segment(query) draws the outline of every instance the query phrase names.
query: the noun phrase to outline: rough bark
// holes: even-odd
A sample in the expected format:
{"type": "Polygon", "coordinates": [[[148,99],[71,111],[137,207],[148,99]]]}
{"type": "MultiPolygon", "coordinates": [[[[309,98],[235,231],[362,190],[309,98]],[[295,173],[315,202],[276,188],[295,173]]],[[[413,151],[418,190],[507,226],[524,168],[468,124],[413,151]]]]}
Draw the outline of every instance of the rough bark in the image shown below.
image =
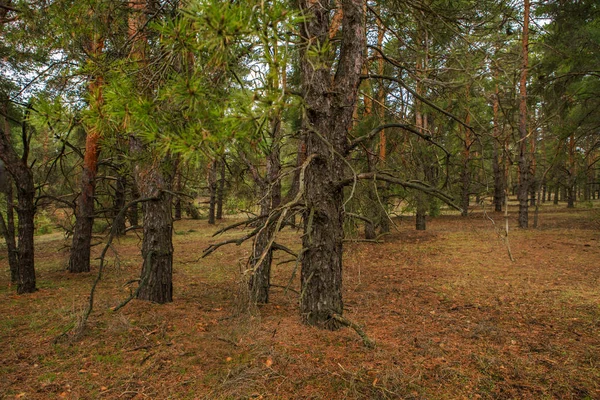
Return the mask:
{"type": "Polygon", "coordinates": [[[329,32],[329,10],[323,3],[312,0],[300,0],[301,7],[308,18],[301,26],[302,36],[306,41],[301,56],[302,86],[305,110],[303,121],[303,128],[306,134],[306,148],[308,156],[314,157],[305,170],[305,178],[300,187],[305,193],[305,205],[300,309],[303,321],[308,324],[331,329],[339,328],[340,324],[330,316],[343,313],[342,289],[343,196],[343,191],[339,183],[344,177],[344,157],[348,144],[347,131],[351,126],[353,109],[357,98],[359,79],[364,57],[363,53],[365,37],[363,2],[359,0],[341,0],[343,14],[339,58],[334,78],[331,74],[330,60],[323,56],[315,55],[314,49],[323,48],[329,32]]]}
{"type": "Polygon", "coordinates": [[[159,199],[144,203],[144,233],[142,247],[143,266],[137,298],[163,304],[173,300],[172,270],[173,258],[172,233],[171,196],[165,192],[155,193],[159,199]]]}
{"type": "MultiPolygon", "coordinates": [[[[16,284],[18,280],[18,253],[15,234],[14,207],[13,181],[6,170],[3,163],[0,162],[0,167],[2,178],[1,191],[5,194],[6,214],[6,222],[3,217],[0,217],[0,227],[7,247],[9,267],[11,276],[11,283],[16,284]]],[[[10,127],[7,122],[5,125],[5,132],[10,131],[10,127]]]]}
{"type": "Polygon", "coordinates": [[[32,172],[28,164],[29,145],[25,122],[22,122],[22,130],[23,154],[19,157],[11,143],[10,130],[3,126],[0,135],[0,158],[15,183],[17,195],[18,237],[17,251],[18,255],[17,284],[17,294],[30,293],[36,291],[36,280],[34,262],[34,242],[35,188],[32,172]]]}
{"type": "Polygon", "coordinates": [[[169,160],[161,159],[152,154],[151,149],[133,136],[130,140],[131,146],[131,154],[140,157],[134,170],[134,175],[142,198],[154,198],[155,200],[144,202],[143,207],[143,231],[142,252],[143,264],[137,298],[163,304],[171,301],[173,293],[172,276],[173,247],[172,242],[172,218],[171,209],[172,199],[170,193],[172,176],[169,170],[170,165],[169,160]]]}
{"type": "MultiPolygon", "coordinates": [[[[250,262],[252,272],[249,283],[249,288],[252,302],[256,304],[266,304],[269,300],[270,277],[271,273],[272,257],[273,250],[270,247],[275,233],[275,228],[274,224],[267,224],[259,233],[256,237],[253,246],[253,253],[250,262]]],[[[254,177],[261,188],[261,216],[268,216],[281,202],[281,184],[279,179],[279,175],[281,170],[280,151],[281,129],[281,122],[279,114],[272,119],[271,123],[270,135],[272,144],[268,152],[266,159],[266,173],[264,179],[257,175],[254,177]]]]}
{"type": "MultiPolygon", "coordinates": [[[[98,166],[98,159],[100,151],[100,145],[101,133],[96,126],[92,126],[87,129],[86,144],[81,181],[81,192],[78,199],[75,215],[76,219],[68,267],[70,273],[90,272],[90,260],[91,242],[94,219],[94,199],[98,166]]],[[[96,77],[89,83],[89,91],[92,98],[92,107],[99,108],[102,102],[103,77],[96,77]]],[[[103,47],[103,38],[94,38],[91,43],[91,49],[90,53],[97,57],[101,54],[103,47]]]]}
{"type": "MultiPolygon", "coordinates": [[[[172,239],[172,214],[171,210],[172,200],[170,193],[172,186],[173,172],[172,163],[169,157],[160,156],[150,143],[144,142],[134,134],[130,138],[130,153],[136,160],[136,164],[133,170],[137,187],[142,197],[155,199],[144,203],[143,208],[143,234],[142,251],[143,265],[137,295],[138,299],[161,303],[171,302],[173,294],[172,275],[173,250],[172,239]]],[[[142,1],[136,1],[131,4],[133,13],[129,21],[129,36],[133,39],[131,57],[141,67],[147,63],[145,51],[146,38],[142,31],[146,25],[145,17],[147,10],[146,3],[142,1]]],[[[146,91],[152,89],[147,86],[146,91]]],[[[138,79],[142,80],[141,74],[138,79]]]]}

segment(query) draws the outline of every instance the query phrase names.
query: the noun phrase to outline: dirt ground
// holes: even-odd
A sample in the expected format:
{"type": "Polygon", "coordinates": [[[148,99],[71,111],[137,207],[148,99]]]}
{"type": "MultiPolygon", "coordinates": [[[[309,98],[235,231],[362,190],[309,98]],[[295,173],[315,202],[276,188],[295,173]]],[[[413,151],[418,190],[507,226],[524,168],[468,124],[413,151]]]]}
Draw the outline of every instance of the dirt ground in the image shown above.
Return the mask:
{"type": "MultiPolygon", "coordinates": [[[[568,210],[563,205],[543,207],[539,229],[516,230],[515,210],[511,209],[509,242],[516,262],[511,262],[505,245],[490,220],[479,209],[466,218],[451,215],[430,219],[427,232],[415,232],[411,216],[395,219],[398,229],[378,243],[348,242],[345,247],[344,292],[345,316],[362,327],[377,346],[368,349],[354,330],[324,331],[301,325],[298,313],[298,279],[289,255],[279,255],[274,270],[271,303],[258,309],[244,310],[243,272],[250,245],[223,247],[204,260],[199,256],[210,243],[241,235],[241,229],[215,239],[210,236],[216,229],[203,221],[186,220],[175,222],[174,302],[165,306],[133,301],[117,312],[110,310],[128,296],[141,267],[140,238],[132,233],[117,242],[98,290],[94,308],[82,337],[74,341],[68,332],[82,316],[97,269],[88,274],[73,275],[66,272],[68,239],[57,233],[37,237],[36,256],[39,292],[18,297],[10,287],[4,249],[0,269],[0,398],[47,399],[197,399],[279,398],[284,399],[600,399],[600,207],[568,210]]],[[[298,251],[299,232],[283,232],[281,242],[298,251]]],[[[497,226],[503,225],[503,215],[491,214],[497,226]]],[[[98,255],[102,246],[93,248],[98,255]]]]}

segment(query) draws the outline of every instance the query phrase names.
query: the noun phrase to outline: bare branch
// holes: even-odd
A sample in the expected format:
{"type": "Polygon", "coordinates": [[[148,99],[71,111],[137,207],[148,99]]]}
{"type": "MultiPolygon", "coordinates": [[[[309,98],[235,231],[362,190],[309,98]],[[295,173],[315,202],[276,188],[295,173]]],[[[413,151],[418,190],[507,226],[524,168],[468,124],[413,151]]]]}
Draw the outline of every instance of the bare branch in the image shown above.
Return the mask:
{"type": "Polygon", "coordinates": [[[387,182],[405,187],[406,188],[415,189],[433,196],[441,200],[445,203],[458,211],[462,211],[462,208],[454,203],[453,199],[442,191],[423,182],[415,180],[408,181],[404,181],[385,173],[379,172],[370,172],[366,173],[362,173],[346,179],[340,182],[339,185],[346,186],[352,183],[357,179],[374,179],[387,182]]]}
{"type": "Polygon", "coordinates": [[[418,94],[412,89],[403,81],[399,79],[394,77],[374,74],[370,74],[361,76],[362,79],[380,79],[389,80],[397,83],[409,92],[413,96],[431,107],[441,113],[454,120],[468,129],[475,132],[474,128],[462,120],[451,113],[443,109],[424,97],[418,94]]]}

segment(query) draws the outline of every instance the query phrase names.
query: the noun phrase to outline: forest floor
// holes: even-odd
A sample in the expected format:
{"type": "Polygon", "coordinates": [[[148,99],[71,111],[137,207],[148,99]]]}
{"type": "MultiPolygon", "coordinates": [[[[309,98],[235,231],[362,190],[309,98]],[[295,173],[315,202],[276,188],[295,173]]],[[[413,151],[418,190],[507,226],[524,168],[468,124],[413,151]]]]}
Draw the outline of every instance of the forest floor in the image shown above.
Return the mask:
{"type": "MultiPolygon", "coordinates": [[[[415,232],[410,216],[395,219],[398,229],[378,243],[346,243],[344,255],[344,287],[345,317],[362,326],[377,347],[367,348],[354,330],[325,331],[301,325],[297,308],[298,294],[285,289],[296,265],[292,262],[274,266],[271,304],[245,311],[242,270],[251,245],[222,247],[206,259],[199,258],[208,244],[243,234],[239,229],[215,239],[210,235],[217,230],[205,221],[183,220],[175,223],[174,303],[162,305],[133,301],[117,312],[110,310],[130,295],[128,282],[140,276],[140,238],[132,232],[115,243],[118,259],[111,253],[108,266],[96,294],[95,307],[81,338],[60,334],[77,325],[87,303],[98,262],[91,273],[75,275],[66,272],[68,239],[57,233],[35,237],[39,292],[18,297],[10,287],[4,251],[0,266],[0,398],[47,399],[191,399],[262,398],[301,399],[385,398],[401,399],[600,399],[600,208],[567,208],[544,205],[538,229],[516,230],[516,211],[511,208],[509,237],[515,262],[509,261],[506,246],[485,214],[477,210],[468,217],[445,216],[429,219],[427,232],[415,232]]],[[[297,250],[299,232],[283,232],[281,242],[297,250]]],[[[497,226],[503,226],[503,214],[491,214],[497,226]]],[[[298,291],[297,274],[290,287],[298,291]]],[[[278,263],[291,257],[279,254],[278,263]]],[[[93,248],[97,256],[103,246],[93,248]]],[[[220,228],[233,221],[225,219],[220,228]]]]}

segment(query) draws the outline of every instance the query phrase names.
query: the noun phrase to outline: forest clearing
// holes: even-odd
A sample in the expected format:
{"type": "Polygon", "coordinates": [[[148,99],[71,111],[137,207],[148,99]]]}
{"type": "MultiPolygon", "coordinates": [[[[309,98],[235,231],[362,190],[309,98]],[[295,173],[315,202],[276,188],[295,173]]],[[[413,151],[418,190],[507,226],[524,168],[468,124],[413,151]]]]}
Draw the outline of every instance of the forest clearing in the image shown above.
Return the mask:
{"type": "MultiPolygon", "coordinates": [[[[87,274],[70,274],[64,270],[68,257],[62,232],[37,237],[38,292],[18,297],[7,285],[10,276],[3,256],[0,280],[0,344],[0,392],[3,398],[209,399],[244,398],[333,399],[354,398],[411,399],[595,399],[600,398],[600,210],[596,208],[567,209],[546,204],[541,211],[539,229],[516,230],[516,208],[510,210],[510,242],[516,262],[510,261],[504,244],[481,209],[464,218],[453,214],[430,219],[428,231],[414,231],[412,217],[395,218],[396,228],[379,243],[347,243],[344,254],[344,315],[362,327],[376,347],[368,348],[351,328],[331,332],[303,325],[298,313],[298,278],[286,289],[294,268],[294,263],[277,264],[287,257],[274,259],[271,303],[251,309],[240,309],[241,277],[251,244],[224,246],[208,257],[200,259],[203,249],[224,238],[210,237],[218,229],[201,220],[177,220],[174,229],[174,303],[162,305],[134,300],[117,312],[110,310],[130,295],[126,283],[140,276],[140,238],[133,232],[115,242],[118,260],[112,255],[97,291],[96,304],[82,338],[59,337],[64,330],[76,325],[85,307],[97,269],[87,274]]],[[[282,242],[297,250],[296,231],[282,231],[282,242]]],[[[503,214],[489,213],[498,225],[502,223],[503,214]]],[[[229,239],[241,235],[238,230],[223,235],[229,239]]],[[[93,253],[97,257],[101,246],[95,246],[93,253]]]]}

